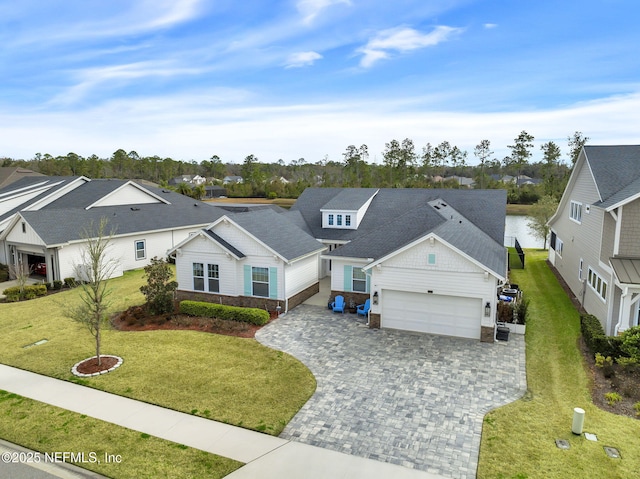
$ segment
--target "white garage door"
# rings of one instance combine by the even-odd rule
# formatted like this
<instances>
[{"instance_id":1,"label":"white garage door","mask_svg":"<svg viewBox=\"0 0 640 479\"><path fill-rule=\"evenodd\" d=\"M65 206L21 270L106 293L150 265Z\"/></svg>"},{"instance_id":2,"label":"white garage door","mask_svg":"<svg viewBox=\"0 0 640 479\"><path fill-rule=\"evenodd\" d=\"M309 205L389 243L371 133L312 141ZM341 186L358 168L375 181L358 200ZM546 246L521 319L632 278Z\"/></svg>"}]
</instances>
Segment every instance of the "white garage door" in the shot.
<instances>
[{"instance_id":1,"label":"white garage door","mask_svg":"<svg viewBox=\"0 0 640 479\"><path fill-rule=\"evenodd\" d=\"M384 290L381 298L382 306L381 327L476 339L480 338L482 306L481 299L407 292Z\"/></svg>"}]
</instances>

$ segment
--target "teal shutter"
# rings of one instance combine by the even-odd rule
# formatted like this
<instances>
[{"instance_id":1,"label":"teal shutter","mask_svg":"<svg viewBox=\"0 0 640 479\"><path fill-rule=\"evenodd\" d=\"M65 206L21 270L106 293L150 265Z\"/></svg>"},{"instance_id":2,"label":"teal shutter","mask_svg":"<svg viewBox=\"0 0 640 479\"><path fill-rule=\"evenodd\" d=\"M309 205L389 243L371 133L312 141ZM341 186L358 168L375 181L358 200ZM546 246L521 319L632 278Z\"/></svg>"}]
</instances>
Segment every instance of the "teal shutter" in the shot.
<instances>
[{"instance_id":1,"label":"teal shutter","mask_svg":"<svg viewBox=\"0 0 640 479\"><path fill-rule=\"evenodd\" d=\"M272 299L277 299L278 295L277 280L277 267L269 267L269 297Z\"/></svg>"},{"instance_id":2,"label":"teal shutter","mask_svg":"<svg viewBox=\"0 0 640 479\"><path fill-rule=\"evenodd\" d=\"M352 291L352 266L348 265L344 265L344 292L348 292Z\"/></svg>"},{"instance_id":3,"label":"teal shutter","mask_svg":"<svg viewBox=\"0 0 640 479\"><path fill-rule=\"evenodd\" d=\"M370 291L370 275L365 272L366 282L366 292L369 293Z\"/></svg>"},{"instance_id":4,"label":"teal shutter","mask_svg":"<svg viewBox=\"0 0 640 479\"><path fill-rule=\"evenodd\" d=\"M252 270L250 265L244 265L244 295L247 296L251 296L252 294Z\"/></svg>"}]
</instances>

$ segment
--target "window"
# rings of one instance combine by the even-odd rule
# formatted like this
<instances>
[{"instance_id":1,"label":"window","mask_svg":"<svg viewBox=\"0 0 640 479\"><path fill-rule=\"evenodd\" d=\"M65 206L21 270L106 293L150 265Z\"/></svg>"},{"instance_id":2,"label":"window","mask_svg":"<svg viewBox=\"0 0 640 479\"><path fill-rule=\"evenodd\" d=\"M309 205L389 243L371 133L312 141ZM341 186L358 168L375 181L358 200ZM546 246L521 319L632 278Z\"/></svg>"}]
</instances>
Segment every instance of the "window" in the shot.
<instances>
[{"instance_id":1,"label":"window","mask_svg":"<svg viewBox=\"0 0 640 479\"><path fill-rule=\"evenodd\" d=\"M26 233L26 223L24 222L23 221L21 225L22 227L22 232L25 233Z\"/></svg>"},{"instance_id":2,"label":"window","mask_svg":"<svg viewBox=\"0 0 640 479\"><path fill-rule=\"evenodd\" d=\"M196 291L204 291L204 267L203 263L193 263L193 289Z\"/></svg>"},{"instance_id":3,"label":"window","mask_svg":"<svg viewBox=\"0 0 640 479\"><path fill-rule=\"evenodd\" d=\"M329 214L328 217L328 225L332 226L334 223L334 216L333 214Z\"/></svg>"},{"instance_id":4,"label":"window","mask_svg":"<svg viewBox=\"0 0 640 479\"><path fill-rule=\"evenodd\" d=\"M252 296L269 297L269 269L261 267L252 267Z\"/></svg>"},{"instance_id":5,"label":"window","mask_svg":"<svg viewBox=\"0 0 640 479\"><path fill-rule=\"evenodd\" d=\"M210 292L219 293L219 266L216 264L208 264L208 291Z\"/></svg>"},{"instance_id":6,"label":"window","mask_svg":"<svg viewBox=\"0 0 640 479\"><path fill-rule=\"evenodd\" d=\"M590 286L600 297L604 301L606 301L607 286L607 282L602 278L598 275L599 274L590 268L589 267L588 274L588 282Z\"/></svg>"},{"instance_id":7,"label":"window","mask_svg":"<svg viewBox=\"0 0 640 479\"><path fill-rule=\"evenodd\" d=\"M342 225L342 215L340 214L338 214L336 220L337 218L337 225L340 226Z\"/></svg>"},{"instance_id":8,"label":"window","mask_svg":"<svg viewBox=\"0 0 640 479\"><path fill-rule=\"evenodd\" d=\"M351 215L345 215L345 226L351 226Z\"/></svg>"},{"instance_id":9,"label":"window","mask_svg":"<svg viewBox=\"0 0 640 479\"><path fill-rule=\"evenodd\" d=\"M435 265L436 263L436 255L433 253L429 253L428 256L427 261L428 265Z\"/></svg>"},{"instance_id":10,"label":"window","mask_svg":"<svg viewBox=\"0 0 640 479\"><path fill-rule=\"evenodd\" d=\"M556 253L562 258L563 244L562 240L558 237L556 237L555 248Z\"/></svg>"},{"instance_id":11,"label":"window","mask_svg":"<svg viewBox=\"0 0 640 479\"><path fill-rule=\"evenodd\" d=\"M579 280L582 280L583 278L583 260L584 259L580 258L579 263L579 267L578 276Z\"/></svg>"},{"instance_id":12,"label":"window","mask_svg":"<svg viewBox=\"0 0 640 479\"><path fill-rule=\"evenodd\" d=\"M141 260L146 258L146 245L145 240L138 240L140 241L135 241L135 259L137 260Z\"/></svg>"},{"instance_id":13,"label":"window","mask_svg":"<svg viewBox=\"0 0 640 479\"><path fill-rule=\"evenodd\" d=\"M366 292L366 275L364 271L360 268L355 268L355 266L352 270L352 291L357 292Z\"/></svg>"},{"instance_id":14,"label":"window","mask_svg":"<svg viewBox=\"0 0 640 479\"><path fill-rule=\"evenodd\" d=\"M579 223L581 222L582 210L582 203L574 202L576 201L571 201L570 208L570 218L575 221Z\"/></svg>"}]
</instances>

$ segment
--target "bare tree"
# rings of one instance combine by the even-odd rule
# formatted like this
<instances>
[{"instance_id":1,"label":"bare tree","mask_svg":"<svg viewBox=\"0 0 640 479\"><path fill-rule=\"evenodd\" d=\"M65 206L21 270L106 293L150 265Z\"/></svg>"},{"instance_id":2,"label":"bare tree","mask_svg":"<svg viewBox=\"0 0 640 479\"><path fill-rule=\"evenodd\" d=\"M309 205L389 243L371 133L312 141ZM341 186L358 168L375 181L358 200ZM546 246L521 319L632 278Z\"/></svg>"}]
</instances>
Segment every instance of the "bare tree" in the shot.
<instances>
[{"instance_id":1,"label":"bare tree","mask_svg":"<svg viewBox=\"0 0 640 479\"><path fill-rule=\"evenodd\" d=\"M99 367L101 364L100 348L101 344L101 333L107 319L107 312L111 304L109 297L111 292L108 286L108 280L114 272L118 264L117 260L108 257L108 252L114 232L113 230L107 232L108 222L107 218L102 218L96 228L93 224L82 233L85 244L81 258L81 263L74 266L76 276L80 281L80 293L81 303L76 307L72 309L69 315L72 319L86 326L89 331L95 339L96 355Z\"/></svg>"},{"instance_id":2,"label":"bare tree","mask_svg":"<svg viewBox=\"0 0 640 479\"><path fill-rule=\"evenodd\" d=\"M25 287L28 281L30 275L32 271L31 267L23 262L22 258L19 258L16 264L9 264L9 272L10 278L12 278L16 281L16 285L20 288L20 293L23 293Z\"/></svg>"}]
</instances>

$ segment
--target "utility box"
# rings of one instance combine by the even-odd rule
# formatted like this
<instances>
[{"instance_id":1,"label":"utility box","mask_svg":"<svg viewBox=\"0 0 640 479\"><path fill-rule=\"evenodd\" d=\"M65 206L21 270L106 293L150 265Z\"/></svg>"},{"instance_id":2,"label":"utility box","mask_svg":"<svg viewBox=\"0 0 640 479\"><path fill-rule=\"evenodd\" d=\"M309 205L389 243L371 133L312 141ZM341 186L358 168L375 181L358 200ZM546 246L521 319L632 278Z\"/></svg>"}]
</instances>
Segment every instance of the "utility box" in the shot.
<instances>
[{"instance_id":1,"label":"utility box","mask_svg":"<svg viewBox=\"0 0 640 479\"><path fill-rule=\"evenodd\" d=\"M574 408L574 411L572 427L572 433L577 435L581 435L583 431L584 426L585 412L582 408Z\"/></svg>"},{"instance_id":2,"label":"utility box","mask_svg":"<svg viewBox=\"0 0 640 479\"><path fill-rule=\"evenodd\" d=\"M508 341L510 331L508 327L504 326L498 326L496 332L496 339L502 341Z\"/></svg>"}]
</instances>

